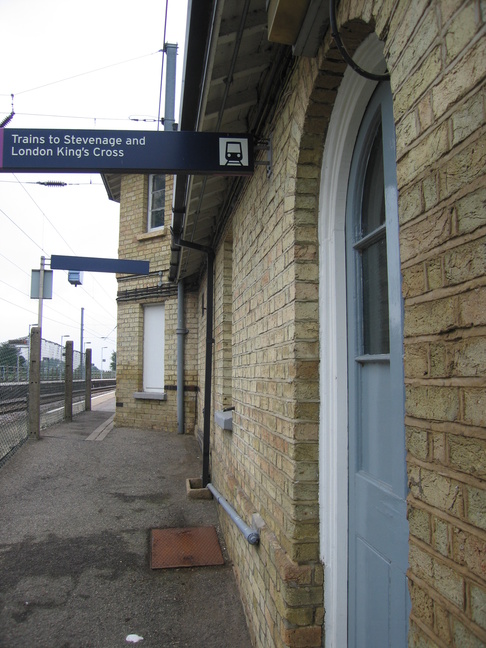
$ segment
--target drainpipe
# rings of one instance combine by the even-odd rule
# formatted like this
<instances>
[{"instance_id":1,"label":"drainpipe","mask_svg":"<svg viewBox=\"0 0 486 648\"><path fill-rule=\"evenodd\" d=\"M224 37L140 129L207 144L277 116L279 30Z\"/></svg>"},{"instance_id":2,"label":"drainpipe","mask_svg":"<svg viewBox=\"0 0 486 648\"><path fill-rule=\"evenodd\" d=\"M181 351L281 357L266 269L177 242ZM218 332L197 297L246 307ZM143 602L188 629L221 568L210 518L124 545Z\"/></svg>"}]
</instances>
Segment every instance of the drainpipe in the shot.
<instances>
[{"instance_id":1,"label":"drainpipe","mask_svg":"<svg viewBox=\"0 0 486 648\"><path fill-rule=\"evenodd\" d=\"M207 483L207 487L219 503L229 516L232 521L236 524L237 528L241 531L248 543L254 545L259 544L260 536L258 531L248 526L236 512L227 501L211 483Z\"/></svg>"},{"instance_id":2,"label":"drainpipe","mask_svg":"<svg viewBox=\"0 0 486 648\"><path fill-rule=\"evenodd\" d=\"M187 332L184 327L184 285L182 279L178 283L178 299L177 322L177 403L178 434L184 434L184 337Z\"/></svg>"},{"instance_id":3,"label":"drainpipe","mask_svg":"<svg viewBox=\"0 0 486 648\"><path fill-rule=\"evenodd\" d=\"M203 465L202 486L204 489L210 480L209 473L210 428L211 414L212 363L213 337L213 294L214 290L213 283L214 261L214 251L210 248L207 257L207 309L206 314L207 318L206 327L206 355L205 378L204 420L203 441Z\"/></svg>"},{"instance_id":4,"label":"drainpipe","mask_svg":"<svg viewBox=\"0 0 486 648\"><path fill-rule=\"evenodd\" d=\"M181 247L187 247L207 254L207 285L206 340L205 379L204 414L203 437L203 461L202 488L206 487L210 480L209 475L210 433L211 413L212 367L213 337L213 303L214 281L213 277L214 269L214 259L215 255L213 249L209 247L181 239L179 234L172 232L175 244Z\"/></svg>"}]
</instances>

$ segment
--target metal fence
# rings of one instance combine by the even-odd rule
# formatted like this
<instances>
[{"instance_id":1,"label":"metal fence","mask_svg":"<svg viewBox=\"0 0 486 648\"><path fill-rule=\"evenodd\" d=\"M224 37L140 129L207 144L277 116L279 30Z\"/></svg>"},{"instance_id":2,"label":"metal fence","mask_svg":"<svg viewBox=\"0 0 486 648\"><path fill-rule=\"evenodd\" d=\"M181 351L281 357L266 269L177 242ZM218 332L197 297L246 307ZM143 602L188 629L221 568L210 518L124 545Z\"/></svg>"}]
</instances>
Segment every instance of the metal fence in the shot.
<instances>
[{"instance_id":1,"label":"metal fence","mask_svg":"<svg viewBox=\"0 0 486 648\"><path fill-rule=\"evenodd\" d=\"M29 391L29 360L28 348L22 351L23 362L17 362L17 367L0 367L0 465L24 443L29 433L28 397ZM65 381L65 348L58 344L47 340L42 340L40 373L41 377L41 430L62 420L64 416ZM73 379L75 386L73 400L73 409L76 414L84 409L85 389L85 373L84 358L80 352L73 351Z\"/></svg>"}]
</instances>

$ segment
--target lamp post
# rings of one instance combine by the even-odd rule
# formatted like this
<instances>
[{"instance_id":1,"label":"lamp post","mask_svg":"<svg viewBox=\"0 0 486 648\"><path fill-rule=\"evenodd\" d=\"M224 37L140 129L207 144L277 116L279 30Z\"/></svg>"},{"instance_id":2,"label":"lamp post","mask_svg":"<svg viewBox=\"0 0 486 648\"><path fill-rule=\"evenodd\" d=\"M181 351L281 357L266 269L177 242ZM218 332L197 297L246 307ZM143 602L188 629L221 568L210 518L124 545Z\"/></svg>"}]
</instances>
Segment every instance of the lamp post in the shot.
<instances>
[{"instance_id":1,"label":"lamp post","mask_svg":"<svg viewBox=\"0 0 486 648\"><path fill-rule=\"evenodd\" d=\"M103 377L103 361L104 363L103 356L103 350L108 348L109 347L105 346L101 348L101 370L100 368L101 376L101 380Z\"/></svg>"}]
</instances>

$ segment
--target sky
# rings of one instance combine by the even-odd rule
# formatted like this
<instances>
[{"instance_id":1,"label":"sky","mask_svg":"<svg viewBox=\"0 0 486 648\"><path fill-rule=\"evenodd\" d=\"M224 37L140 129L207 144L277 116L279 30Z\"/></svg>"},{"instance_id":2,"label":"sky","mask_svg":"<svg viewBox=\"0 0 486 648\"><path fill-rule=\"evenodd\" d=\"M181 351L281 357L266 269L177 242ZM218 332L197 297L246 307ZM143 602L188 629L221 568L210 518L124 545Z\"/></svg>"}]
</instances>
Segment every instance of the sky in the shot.
<instances>
[{"instance_id":1,"label":"sky","mask_svg":"<svg viewBox=\"0 0 486 648\"><path fill-rule=\"evenodd\" d=\"M165 42L178 44L177 84L180 88L183 62L187 0L140 0L135 4L121 0L0 0L0 52L2 63L0 78L0 123L11 113L13 96L14 117L6 127L117 130L157 130L165 29ZM30 299L31 271L39 268L43 255L49 268L50 255L64 255L118 258L119 204L109 200L99 174L19 173L0 173L0 343L28 335L31 326L38 323L38 299ZM55 270L53 277L53 298L43 301L42 338L60 344L72 339L75 350L80 350L82 308L84 315L83 346L93 348L93 364L109 369L111 355L116 349L116 302L117 282L114 274L84 272L83 285L76 287L68 283L67 271ZM65 182L68 186L56 187L42 185L38 182ZM164 110L163 85L160 117ZM176 120L178 113L178 95L177 91Z\"/></svg>"}]
</instances>

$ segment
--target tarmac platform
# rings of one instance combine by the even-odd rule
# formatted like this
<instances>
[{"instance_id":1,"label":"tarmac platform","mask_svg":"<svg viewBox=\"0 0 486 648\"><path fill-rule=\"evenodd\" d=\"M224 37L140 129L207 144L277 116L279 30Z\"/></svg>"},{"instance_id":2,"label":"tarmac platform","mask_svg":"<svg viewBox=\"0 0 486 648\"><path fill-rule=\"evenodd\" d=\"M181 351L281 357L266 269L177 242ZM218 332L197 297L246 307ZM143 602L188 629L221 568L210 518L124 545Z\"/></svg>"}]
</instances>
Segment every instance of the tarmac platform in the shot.
<instances>
[{"instance_id":1,"label":"tarmac platform","mask_svg":"<svg viewBox=\"0 0 486 648\"><path fill-rule=\"evenodd\" d=\"M28 440L0 470L0 648L115 648L136 643L143 648L250 648L251 644L233 570L220 536L220 544L225 561L223 565L169 569L150 569L150 537L152 529L192 528L214 526L219 534L216 501L187 498L186 479L200 476L202 465L201 451L194 437L151 430L113 428L114 398L112 394L93 401L93 411L78 414L71 423L62 423L42 431L40 440Z\"/></svg>"}]
</instances>

